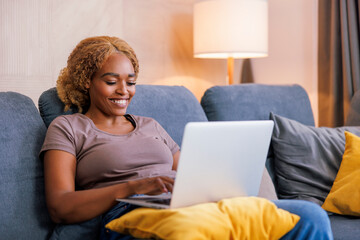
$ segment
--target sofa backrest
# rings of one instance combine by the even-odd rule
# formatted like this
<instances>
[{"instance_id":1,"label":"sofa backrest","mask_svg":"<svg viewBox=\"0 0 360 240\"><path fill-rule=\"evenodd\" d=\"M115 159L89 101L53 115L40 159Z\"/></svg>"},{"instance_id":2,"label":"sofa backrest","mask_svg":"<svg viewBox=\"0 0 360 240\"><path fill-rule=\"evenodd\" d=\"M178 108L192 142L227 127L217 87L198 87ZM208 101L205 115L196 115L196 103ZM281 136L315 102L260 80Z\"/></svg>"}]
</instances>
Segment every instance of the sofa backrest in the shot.
<instances>
[{"instance_id":1,"label":"sofa backrest","mask_svg":"<svg viewBox=\"0 0 360 240\"><path fill-rule=\"evenodd\" d=\"M23 95L12 92L0 92L0 142L1 146L0 151L0 194L1 198L0 211L1 215L0 234L0 239L47 239L49 233L52 226L45 203L43 171L43 166L38 156L41 147L46 133L46 128L41 118L37 109L31 99Z\"/></svg>"},{"instance_id":2,"label":"sofa backrest","mask_svg":"<svg viewBox=\"0 0 360 240\"><path fill-rule=\"evenodd\" d=\"M306 125L314 126L314 119L309 98L305 90L300 85L275 85L253 84L238 84L240 85L222 86L216 86L208 89L204 94L201 100L201 104L206 114L209 121L229 121L252 120L268 120L270 116L270 112L295 120ZM276 186L276 180L274 172L271 144L266 165L268 172Z\"/></svg>"},{"instance_id":3,"label":"sofa backrest","mask_svg":"<svg viewBox=\"0 0 360 240\"><path fill-rule=\"evenodd\" d=\"M216 86L207 90L201 100L201 104L207 116L209 121L249 120L268 120L271 112L295 120L306 125L314 126L314 119L308 95L304 89L298 85L275 85L253 84L238 84L240 85L224 86Z\"/></svg>"},{"instance_id":4,"label":"sofa backrest","mask_svg":"<svg viewBox=\"0 0 360 240\"><path fill-rule=\"evenodd\" d=\"M136 89L136 93L129 106L127 112L131 114L149 117L151 117L158 121L175 141L181 146L181 144L184 128L187 122L207 121L206 116L199 102L191 92L187 88L180 86L147 85L146 85L137 85ZM74 108L66 112L63 111L64 105L59 99L55 88L51 88L42 94L39 99L39 107L40 113L47 127L55 117L64 114L71 114L78 111Z\"/></svg>"}]
</instances>

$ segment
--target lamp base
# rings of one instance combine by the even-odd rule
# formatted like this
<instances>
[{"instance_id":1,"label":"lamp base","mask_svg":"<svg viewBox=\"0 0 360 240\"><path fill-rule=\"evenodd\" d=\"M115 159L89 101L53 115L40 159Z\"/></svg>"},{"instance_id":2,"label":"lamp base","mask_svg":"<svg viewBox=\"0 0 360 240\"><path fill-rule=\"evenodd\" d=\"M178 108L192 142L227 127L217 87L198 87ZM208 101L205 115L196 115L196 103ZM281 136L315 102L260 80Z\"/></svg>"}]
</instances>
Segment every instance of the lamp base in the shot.
<instances>
[{"instance_id":1,"label":"lamp base","mask_svg":"<svg viewBox=\"0 0 360 240\"><path fill-rule=\"evenodd\" d=\"M233 74L234 62L234 58L232 57L228 57L227 60L227 85L232 85L233 83Z\"/></svg>"}]
</instances>

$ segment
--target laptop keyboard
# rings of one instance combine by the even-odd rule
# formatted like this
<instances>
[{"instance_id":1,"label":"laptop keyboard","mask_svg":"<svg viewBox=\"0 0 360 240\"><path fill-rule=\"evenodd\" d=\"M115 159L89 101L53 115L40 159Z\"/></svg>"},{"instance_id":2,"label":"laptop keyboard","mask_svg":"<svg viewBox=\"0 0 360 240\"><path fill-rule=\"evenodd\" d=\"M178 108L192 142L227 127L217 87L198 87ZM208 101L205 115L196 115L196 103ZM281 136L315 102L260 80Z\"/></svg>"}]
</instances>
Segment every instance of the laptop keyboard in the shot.
<instances>
[{"instance_id":1,"label":"laptop keyboard","mask_svg":"<svg viewBox=\"0 0 360 240\"><path fill-rule=\"evenodd\" d=\"M147 200L147 202L161 204L170 205L170 203L171 199L155 199L153 200Z\"/></svg>"}]
</instances>

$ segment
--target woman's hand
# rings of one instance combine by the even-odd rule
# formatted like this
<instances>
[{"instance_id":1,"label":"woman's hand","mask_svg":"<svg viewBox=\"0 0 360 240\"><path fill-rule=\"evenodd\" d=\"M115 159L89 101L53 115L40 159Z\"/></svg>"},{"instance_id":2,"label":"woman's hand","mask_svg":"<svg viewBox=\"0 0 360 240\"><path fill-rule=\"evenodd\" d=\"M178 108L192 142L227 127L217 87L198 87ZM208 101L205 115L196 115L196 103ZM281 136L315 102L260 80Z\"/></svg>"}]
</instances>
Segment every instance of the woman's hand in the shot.
<instances>
[{"instance_id":1,"label":"woman's hand","mask_svg":"<svg viewBox=\"0 0 360 240\"><path fill-rule=\"evenodd\" d=\"M172 192L174 183L174 179L169 177L163 176L156 176L158 177L154 177L137 180L131 181L128 182L129 187L132 193L133 192L136 194L140 194L155 195L163 193Z\"/></svg>"}]
</instances>

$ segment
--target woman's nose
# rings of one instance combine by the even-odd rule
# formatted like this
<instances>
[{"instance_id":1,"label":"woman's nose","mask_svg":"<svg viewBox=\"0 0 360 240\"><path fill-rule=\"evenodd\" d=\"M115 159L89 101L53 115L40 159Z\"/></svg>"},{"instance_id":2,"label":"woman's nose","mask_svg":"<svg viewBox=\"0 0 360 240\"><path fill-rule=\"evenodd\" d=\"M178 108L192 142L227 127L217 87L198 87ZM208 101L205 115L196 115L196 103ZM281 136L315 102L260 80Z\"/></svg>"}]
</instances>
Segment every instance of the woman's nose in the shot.
<instances>
[{"instance_id":1,"label":"woman's nose","mask_svg":"<svg viewBox=\"0 0 360 240\"><path fill-rule=\"evenodd\" d=\"M116 93L121 94L125 94L127 92L127 88L126 83L122 82L120 84L119 82L117 89L116 88Z\"/></svg>"}]
</instances>

